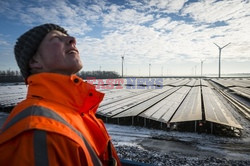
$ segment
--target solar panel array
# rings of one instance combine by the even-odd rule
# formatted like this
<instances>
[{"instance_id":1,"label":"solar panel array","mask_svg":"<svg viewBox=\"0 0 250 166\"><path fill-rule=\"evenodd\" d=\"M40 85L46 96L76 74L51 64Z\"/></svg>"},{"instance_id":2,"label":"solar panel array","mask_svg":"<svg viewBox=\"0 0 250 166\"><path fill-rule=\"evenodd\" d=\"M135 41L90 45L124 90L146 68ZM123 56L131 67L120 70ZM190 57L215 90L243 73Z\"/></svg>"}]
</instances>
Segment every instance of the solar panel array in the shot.
<instances>
[{"instance_id":1,"label":"solar panel array","mask_svg":"<svg viewBox=\"0 0 250 166\"><path fill-rule=\"evenodd\" d=\"M118 81L114 79L109 81L105 80L99 81L105 84L103 85L98 84L98 79L93 82L99 90L105 93L105 97L98 110L97 114L112 119L130 117L140 117L164 123L172 123L204 120L216 123L234 127L242 129L242 127L215 91L211 84L206 79L192 78L158 78L146 79L139 78L135 79L125 79ZM15 105L26 97L27 86L23 85L17 85L14 84L10 85L0 85L0 106L3 108ZM233 91L250 99L250 79L212 79L212 81L216 82L222 86L226 87ZM117 81L119 83L115 85L109 86L111 82L113 83Z\"/></svg>"}]
</instances>

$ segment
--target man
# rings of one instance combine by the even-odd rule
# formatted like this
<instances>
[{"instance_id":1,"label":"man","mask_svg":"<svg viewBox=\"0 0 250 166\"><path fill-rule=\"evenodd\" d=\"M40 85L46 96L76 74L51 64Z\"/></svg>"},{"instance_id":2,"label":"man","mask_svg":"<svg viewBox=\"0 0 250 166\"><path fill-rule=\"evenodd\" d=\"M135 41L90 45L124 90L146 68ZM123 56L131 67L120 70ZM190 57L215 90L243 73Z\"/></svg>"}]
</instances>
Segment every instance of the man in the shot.
<instances>
[{"instance_id":1,"label":"man","mask_svg":"<svg viewBox=\"0 0 250 166\"><path fill-rule=\"evenodd\" d=\"M12 111L3 126L0 136L0 165L27 166L33 165L38 166L45 166L49 165L53 166L60 165L70 166L91 165L121 165L118 158L109 136L102 121L96 118L95 114L100 102L103 98L104 94L96 91L93 85L87 83L74 74L82 68L79 52L76 47L76 41L74 37L69 36L63 28L54 24L44 24L33 28L22 35L17 41L15 48L15 55L17 63L28 87L27 98L16 106Z\"/></svg>"}]
</instances>

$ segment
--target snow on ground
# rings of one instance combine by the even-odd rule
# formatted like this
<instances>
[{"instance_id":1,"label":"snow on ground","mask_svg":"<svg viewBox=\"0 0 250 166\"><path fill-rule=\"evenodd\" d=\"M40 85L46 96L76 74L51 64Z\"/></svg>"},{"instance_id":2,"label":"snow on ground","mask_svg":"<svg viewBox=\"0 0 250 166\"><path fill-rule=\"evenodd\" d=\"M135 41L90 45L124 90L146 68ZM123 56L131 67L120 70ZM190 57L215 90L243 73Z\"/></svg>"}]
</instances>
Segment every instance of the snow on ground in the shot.
<instances>
[{"instance_id":1,"label":"snow on ground","mask_svg":"<svg viewBox=\"0 0 250 166\"><path fill-rule=\"evenodd\" d=\"M119 156L124 159L156 165L250 165L250 137L239 138L221 137L213 135L184 132L179 132L173 131L169 132L165 131L132 126L122 126L111 124L106 124L107 129L117 150Z\"/></svg>"}]
</instances>

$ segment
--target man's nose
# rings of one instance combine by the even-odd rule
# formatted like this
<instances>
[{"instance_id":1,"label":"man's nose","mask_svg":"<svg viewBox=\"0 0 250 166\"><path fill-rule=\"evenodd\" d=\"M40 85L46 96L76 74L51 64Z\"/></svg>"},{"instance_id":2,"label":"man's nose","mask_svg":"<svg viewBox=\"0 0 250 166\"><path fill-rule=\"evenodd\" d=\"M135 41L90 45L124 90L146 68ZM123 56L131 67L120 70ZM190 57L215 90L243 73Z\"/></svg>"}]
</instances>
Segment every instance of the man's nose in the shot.
<instances>
[{"instance_id":1,"label":"man's nose","mask_svg":"<svg viewBox=\"0 0 250 166\"><path fill-rule=\"evenodd\" d=\"M71 36L67 36L67 44L70 44L75 46L76 44L76 39L75 38Z\"/></svg>"}]
</instances>

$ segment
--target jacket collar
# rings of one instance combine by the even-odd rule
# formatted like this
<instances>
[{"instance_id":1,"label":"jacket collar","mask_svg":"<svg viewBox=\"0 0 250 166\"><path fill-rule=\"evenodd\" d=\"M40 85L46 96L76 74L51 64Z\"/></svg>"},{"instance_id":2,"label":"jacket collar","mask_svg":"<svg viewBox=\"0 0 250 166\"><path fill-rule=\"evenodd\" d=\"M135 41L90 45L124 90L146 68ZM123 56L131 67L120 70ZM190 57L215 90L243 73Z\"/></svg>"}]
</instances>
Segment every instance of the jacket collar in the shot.
<instances>
[{"instance_id":1,"label":"jacket collar","mask_svg":"<svg viewBox=\"0 0 250 166\"><path fill-rule=\"evenodd\" d=\"M75 75L68 76L59 74L51 73L40 73L32 75L28 78L28 91L27 98L38 97L70 107L74 109L80 113L86 113L90 111L93 113L95 113L99 104L103 100L104 94L100 92L96 91L94 85L88 84L90 83L85 82L79 77Z\"/></svg>"}]
</instances>

